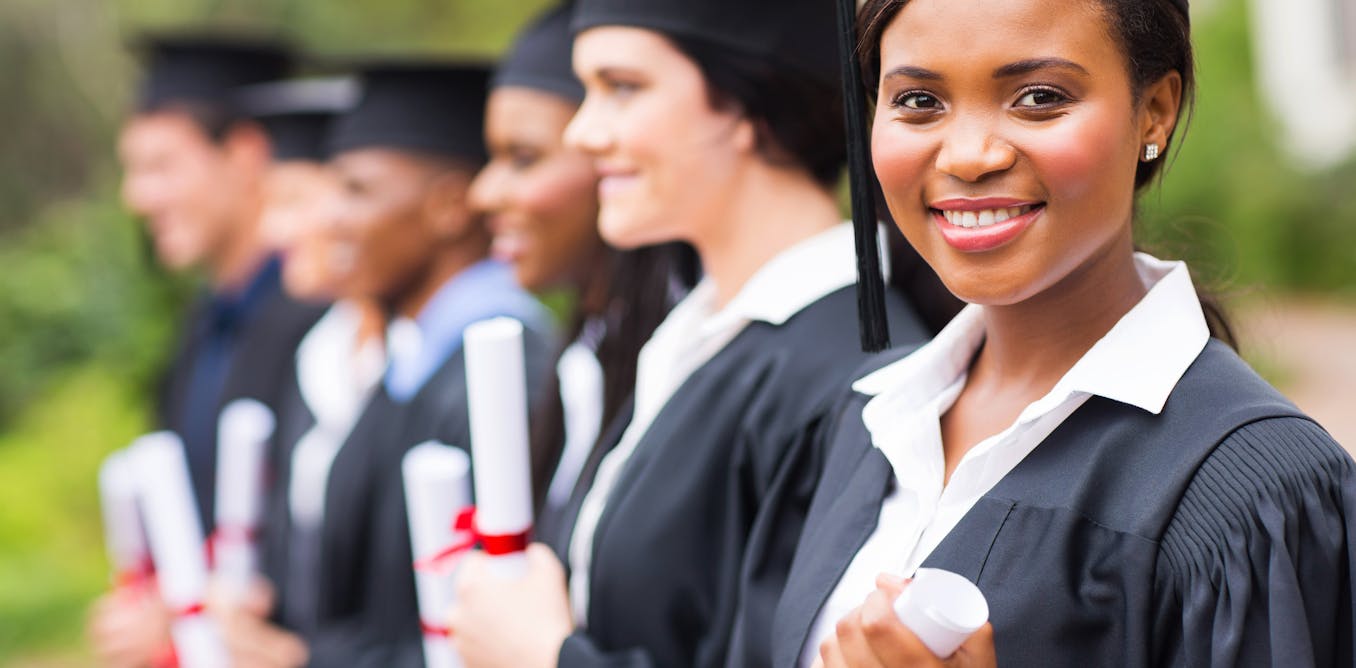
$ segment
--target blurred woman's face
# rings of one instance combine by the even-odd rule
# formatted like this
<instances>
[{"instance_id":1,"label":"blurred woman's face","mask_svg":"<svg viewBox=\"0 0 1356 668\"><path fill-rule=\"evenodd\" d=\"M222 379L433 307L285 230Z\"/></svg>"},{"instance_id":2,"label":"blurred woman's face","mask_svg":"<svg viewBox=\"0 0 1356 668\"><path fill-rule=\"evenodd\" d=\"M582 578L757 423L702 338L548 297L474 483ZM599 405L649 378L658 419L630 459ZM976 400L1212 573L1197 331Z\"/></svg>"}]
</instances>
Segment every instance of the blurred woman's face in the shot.
<instances>
[{"instance_id":1,"label":"blurred woman's face","mask_svg":"<svg viewBox=\"0 0 1356 668\"><path fill-rule=\"evenodd\" d=\"M1133 95L1127 62L1098 3L1057 0L911 0L893 19L880 39L881 75L872 142L874 164L891 212L902 232L956 295L967 302L1001 306L1020 302L1086 275L1084 271L1107 257L1129 252L1135 172L1152 114Z\"/></svg>"},{"instance_id":2,"label":"blurred woman's face","mask_svg":"<svg viewBox=\"0 0 1356 668\"><path fill-rule=\"evenodd\" d=\"M581 282L595 267L605 249L596 226L598 209L597 176L591 160L585 154L564 146L563 133L577 106L558 96L527 88L505 87L494 90L488 100L485 130L491 161L480 171L470 189L470 202L477 212L484 214L493 237L492 252L495 257L512 264L519 284L533 292Z\"/></svg>"},{"instance_id":3,"label":"blurred woman's face","mask_svg":"<svg viewBox=\"0 0 1356 668\"><path fill-rule=\"evenodd\" d=\"M750 153L732 140L746 122L735 110L717 110L710 104L706 82L698 66L658 32L638 28L606 26L585 30L575 40L572 65L586 88L586 98L566 131L566 143L591 155L599 174L599 229L607 243L624 248L675 240L690 240L712 221L717 220L731 193L738 168Z\"/></svg>"},{"instance_id":4,"label":"blurred woman's face","mask_svg":"<svg viewBox=\"0 0 1356 668\"><path fill-rule=\"evenodd\" d=\"M273 165L266 180L261 230L265 243L280 256L283 262L283 286L293 298L311 301L328 301L337 298L346 273L335 232L338 201L338 180L336 175L322 164L300 161L288 161Z\"/></svg>"}]
</instances>

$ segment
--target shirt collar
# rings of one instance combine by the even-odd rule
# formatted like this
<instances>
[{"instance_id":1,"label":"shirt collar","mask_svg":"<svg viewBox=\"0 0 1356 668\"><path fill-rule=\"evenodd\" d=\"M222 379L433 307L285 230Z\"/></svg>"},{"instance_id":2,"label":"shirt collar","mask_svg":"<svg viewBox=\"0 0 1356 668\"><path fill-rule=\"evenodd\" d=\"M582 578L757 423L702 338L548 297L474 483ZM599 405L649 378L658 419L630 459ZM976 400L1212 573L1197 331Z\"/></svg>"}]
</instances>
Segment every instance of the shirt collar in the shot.
<instances>
[{"instance_id":1,"label":"shirt collar","mask_svg":"<svg viewBox=\"0 0 1356 668\"><path fill-rule=\"evenodd\" d=\"M1066 373L1047 397L1059 399L1073 392L1084 392L1138 407L1150 413L1159 414L1174 387L1205 346L1210 336L1187 266L1182 261L1166 262L1138 252L1134 259L1141 278L1150 288L1144 297ZM965 373L984 336L983 310L979 305L969 305L930 342L911 355L867 375L852 384L854 391L873 397L888 395L890 408L917 407L941 394Z\"/></svg>"},{"instance_id":2,"label":"shirt collar","mask_svg":"<svg viewBox=\"0 0 1356 668\"><path fill-rule=\"evenodd\" d=\"M806 307L827 295L856 282L856 259L852 226L848 223L840 223L786 249L764 264L745 284L738 293L712 320L713 327L732 319L760 321L779 326ZM715 296L715 286L705 278L684 301L710 304Z\"/></svg>"},{"instance_id":3,"label":"shirt collar","mask_svg":"<svg viewBox=\"0 0 1356 668\"><path fill-rule=\"evenodd\" d=\"M441 286L415 318L394 318L388 328L389 366L385 380L386 389L393 399L401 402L411 400L427 380L460 349L465 328L477 321L498 316L512 317L521 320L530 329L550 331L550 320L543 307L531 296L516 285L510 267L497 261L484 260L465 269Z\"/></svg>"}]
</instances>

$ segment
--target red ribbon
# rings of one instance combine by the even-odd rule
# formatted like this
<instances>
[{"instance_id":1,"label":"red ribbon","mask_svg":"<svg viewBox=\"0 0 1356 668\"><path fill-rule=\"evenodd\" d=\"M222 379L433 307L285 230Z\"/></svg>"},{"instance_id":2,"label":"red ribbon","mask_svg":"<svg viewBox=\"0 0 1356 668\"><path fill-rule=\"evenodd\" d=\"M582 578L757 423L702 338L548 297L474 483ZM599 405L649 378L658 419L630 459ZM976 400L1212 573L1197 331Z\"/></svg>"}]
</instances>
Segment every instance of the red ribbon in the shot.
<instances>
[{"instance_id":1,"label":"red ribbon","mask_svg":"<svg viewBox=\"0 0 1356 668\"><path fill-rule=\"evenodd\" d=\"M201 602L195 602L176 610L172 611L173 616L177 618L183 618L194 617L203 614L206 610L205 605Z\"/></svg>"},{"instance_id":2,"label":"red ribbon","mask_svg":"<svg viewBox=\"0 0 1356 668\"><path fill-rule=\"evenodd\" d=\"M116 573L113 578L115 588L139 588L149 585L154 581L155 571L154 563L149 555L144 555L135 566Z\"/></svg>"},{"instance_id":3,"label":"red ribbon","mask_svg":"<svg viewBox=\"0 0 1356 668\"><path fill-rule=\"evenodd\" d=\"M452 631L449 627L433 624L425 620L421 619L420 624L422 632L426 636L449 638L452 636Z\"/></svg>"},{"instance_id":4,"label":"red ribbon","mask_svg":"<svg viewBox=\"0 0 1356 668\"><path fill-rule=\"evenodd\" d=\"M215 528L206 541L205 549L207 562L209 569L215 568L217 545L229 541L238 543L253 544L258 536L258 531L256 527L244 525L220 525Z\"/></svg>"},{"instance_id":5,"label":"red ribbon","mask_svg":"<svg viewBox=\"0 0 1356 668\"><path fill-rule=\"evenodd\" d=\"M465 553L479 544L487 555L496 556L519 553L525 551L530 541L530 527L522 532L510 534L483 534L476 527L474 505L463 509L455 517L452 528L456 539L452 544L433 554L419 559L414 562L415 571L444 573L455 565Z\"/></svg>"}]
</instances>

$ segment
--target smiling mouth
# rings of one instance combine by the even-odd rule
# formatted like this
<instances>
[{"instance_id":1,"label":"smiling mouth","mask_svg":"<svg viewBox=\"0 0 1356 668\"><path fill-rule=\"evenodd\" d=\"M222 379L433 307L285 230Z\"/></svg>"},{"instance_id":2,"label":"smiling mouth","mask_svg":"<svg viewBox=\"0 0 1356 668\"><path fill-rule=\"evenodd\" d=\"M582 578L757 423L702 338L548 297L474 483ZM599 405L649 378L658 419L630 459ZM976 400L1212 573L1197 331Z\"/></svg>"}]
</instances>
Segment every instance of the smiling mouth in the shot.
<instances>
[{"instance_id":1,"label":"smiling mouth","mask_svg":"<svg viewBox=\"0 0 1356 668\"><path fill-rule=\"evenodd\" d=\"M984 228L1026 215L1036 209L1043 207L1042 203L1014 207L974 210L952 210L932 209L935 214L939 214L952 226L964 228Z\"/></svg>"}]
</instances>

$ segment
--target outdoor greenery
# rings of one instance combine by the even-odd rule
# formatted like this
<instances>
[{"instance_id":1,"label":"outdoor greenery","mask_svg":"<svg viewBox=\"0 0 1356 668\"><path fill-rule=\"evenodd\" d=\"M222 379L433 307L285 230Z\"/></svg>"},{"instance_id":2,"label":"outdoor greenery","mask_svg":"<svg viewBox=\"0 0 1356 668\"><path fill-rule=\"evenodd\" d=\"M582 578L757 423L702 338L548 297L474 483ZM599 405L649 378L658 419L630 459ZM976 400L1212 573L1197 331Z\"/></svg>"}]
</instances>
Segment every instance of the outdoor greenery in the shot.
<instances>
[{"instance_id":1,"label":"outdoor greenery","mask_svg":"<svg viewBox=\"0 0 1356 668\"><path fill-rule=\"evenodd\" d=\"M152 265L140 228L119 206L113 136L133 93L134 69L122 45L142 29L205 24L277 31L330 55L425 52L493 54L502 48L516 27L546 0L353 0L341 3L301 0L7 0L0 4L0 125L8 129L0 151L0 360L0 665L24 655L79 656L85 607L106 583L94 476L102 455L125 444L149 426L147 398L172 343L179 310L193 287L191 279L166 276ZM1320 175L1297 170L1284 159L1259 105L1251 71L1245 2L1226 0L1196 20L1201 87L1194 118L1161 189L1146 194L1141 211L1143 240L1161 254L1188 258L1199 272L1232 293L1259 288L1356 296L1356 162Z\"/></svg>"}]
</instances>

